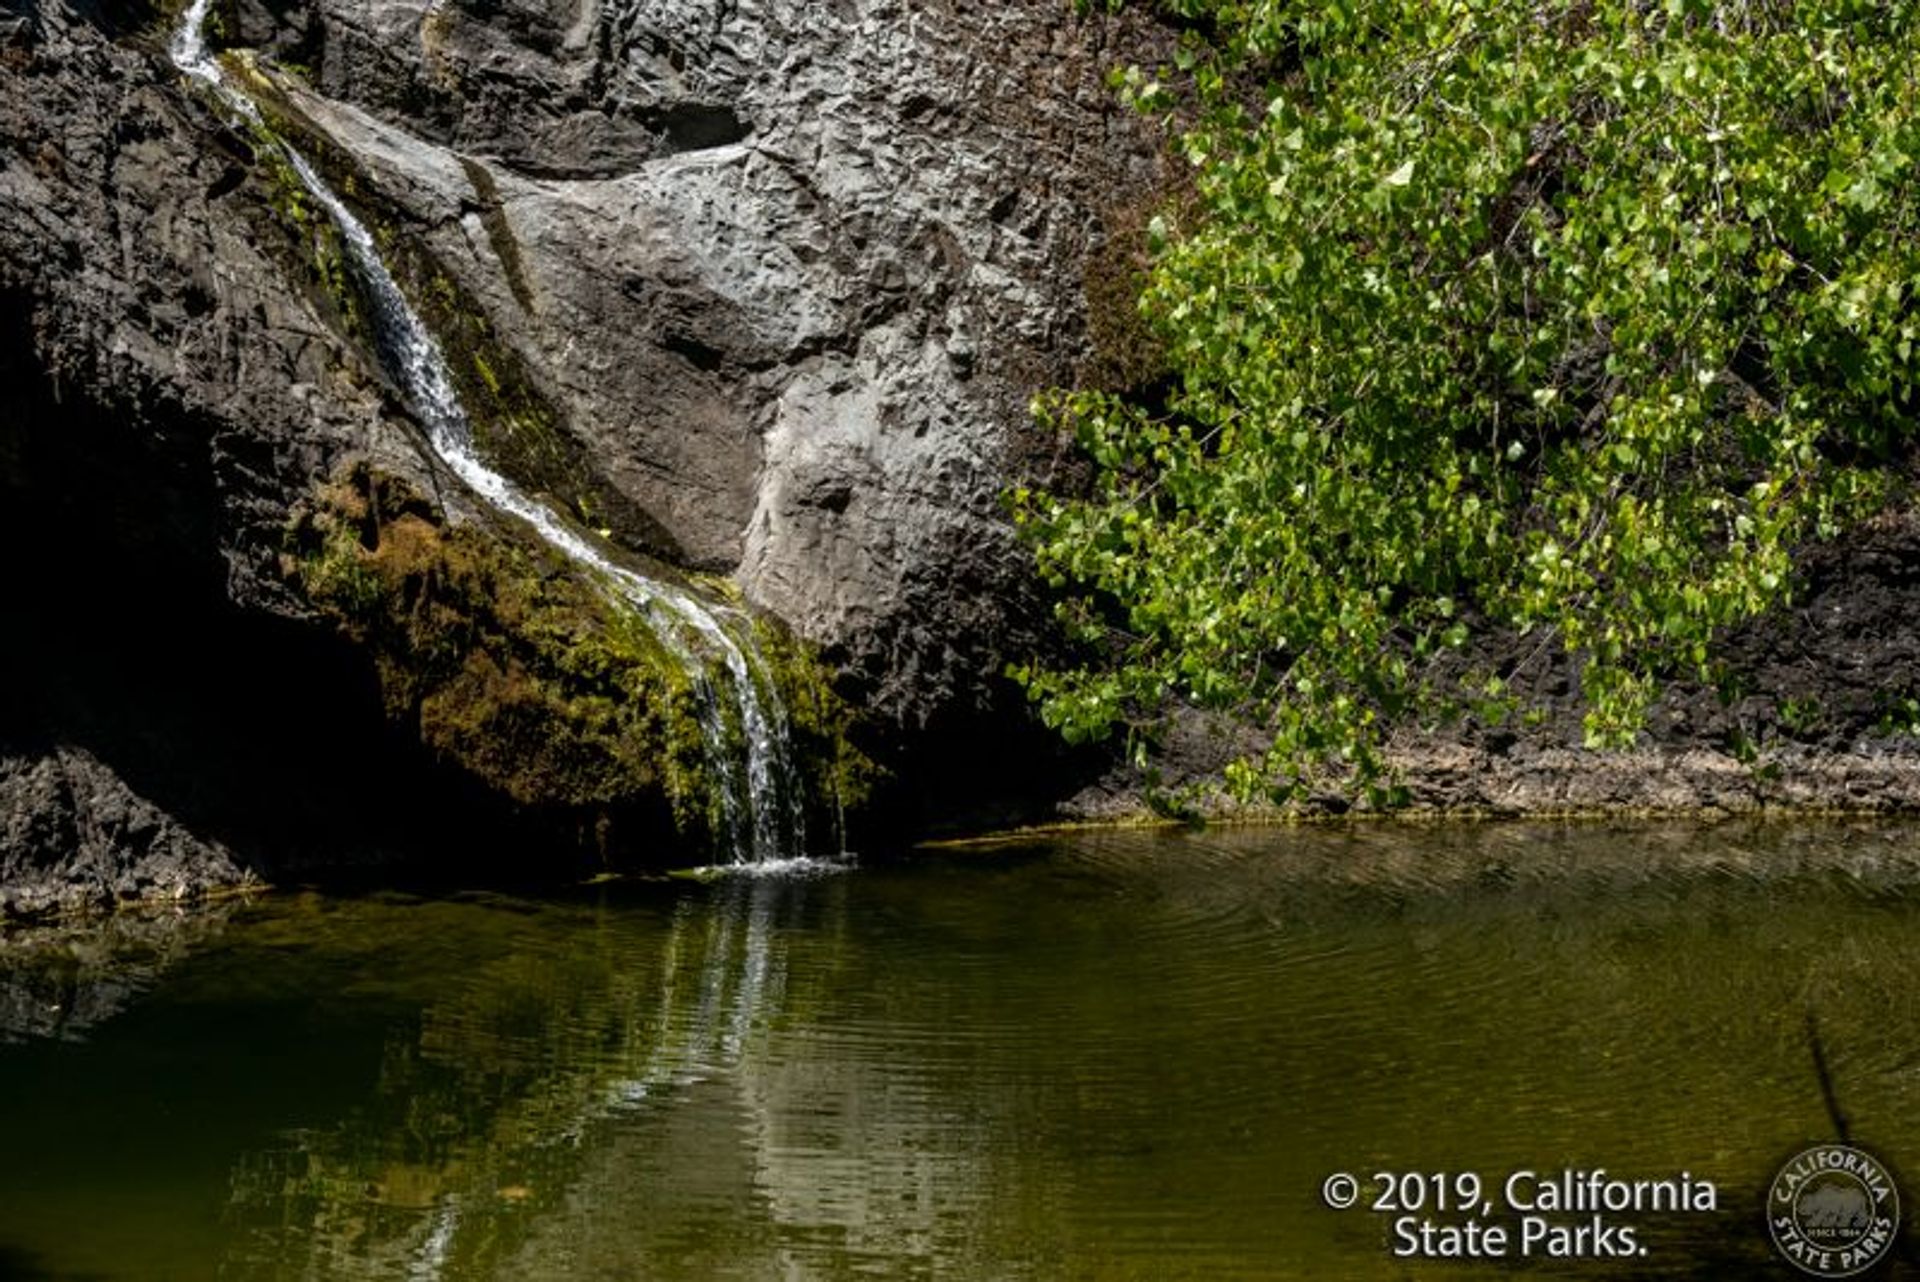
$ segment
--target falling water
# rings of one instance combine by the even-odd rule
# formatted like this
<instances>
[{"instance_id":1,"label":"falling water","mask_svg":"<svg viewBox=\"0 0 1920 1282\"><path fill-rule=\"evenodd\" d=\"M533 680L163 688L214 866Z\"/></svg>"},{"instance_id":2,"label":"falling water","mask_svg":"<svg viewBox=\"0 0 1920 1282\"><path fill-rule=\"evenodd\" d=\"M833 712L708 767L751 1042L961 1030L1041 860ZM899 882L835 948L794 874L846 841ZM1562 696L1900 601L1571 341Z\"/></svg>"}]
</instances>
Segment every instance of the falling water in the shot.
<instances>
[{"instance_id":1,"label":"falling water","mask_svg":"<svg viewBox=\"0 0 1920 1282\"><path fill-rule=\"evenodd\" d=\"M752 622L738 611L712 609L685 591L617 564L543 505L483 462L476 450L471 423L454 390L450 371L436 341L405 299L382 260L372 236L298 150L281 140L279 145L295 174L332 221L366 290L381 360L408 396L436 454L470 490L496 510L525 522L550 546L593 573L650 622L657 637L690 676L697 691L701 734L719 802L718 838L735 863L762 865L804 855L804 824L785 711L752 637ZM178 69L208 85L222 102L247 121L265 127L259 108L231 84L205 42L204 27L211 0L193 0L169 50ZM730 746L729 712L744 742L744 754Z\"/></svg>"}]
</instances>

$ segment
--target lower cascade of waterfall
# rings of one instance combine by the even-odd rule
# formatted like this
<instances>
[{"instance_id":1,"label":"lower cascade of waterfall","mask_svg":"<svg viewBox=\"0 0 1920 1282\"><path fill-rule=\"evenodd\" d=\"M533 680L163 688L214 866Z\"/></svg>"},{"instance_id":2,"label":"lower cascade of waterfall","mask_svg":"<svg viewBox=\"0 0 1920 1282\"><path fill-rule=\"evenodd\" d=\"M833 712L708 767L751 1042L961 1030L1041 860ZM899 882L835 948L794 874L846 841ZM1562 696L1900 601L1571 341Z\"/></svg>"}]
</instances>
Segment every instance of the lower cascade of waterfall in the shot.
<instances>
[{"instance_id":1,"label":"lower cascade of waterfall","mask_svg":"<svg viewBox=\"0 0 1920 1282\"><path fill-rule=\"evenodd\" d=\"M771 672L758 650L751 619L741 610L709 605L685 590L619 565L542 503L486 464L476 452L473 430L439 345L405 298L380 256L372 235L296 148L277 140L289 165L337 230L365 292L382 364L406 394L438 459L489 506L530 526L544 542L590 574L649 623L656 637L687 673L694 687L707 763L717 794L716 839L733 864L765 869L805 862L804 812L787 717ZM267 127L258 106L228 81L224 68L206 45L204 29L211 0L193 0L169 48L180 71L208 85L222 103L254 126Z\"/></svg>"}]
</instances>

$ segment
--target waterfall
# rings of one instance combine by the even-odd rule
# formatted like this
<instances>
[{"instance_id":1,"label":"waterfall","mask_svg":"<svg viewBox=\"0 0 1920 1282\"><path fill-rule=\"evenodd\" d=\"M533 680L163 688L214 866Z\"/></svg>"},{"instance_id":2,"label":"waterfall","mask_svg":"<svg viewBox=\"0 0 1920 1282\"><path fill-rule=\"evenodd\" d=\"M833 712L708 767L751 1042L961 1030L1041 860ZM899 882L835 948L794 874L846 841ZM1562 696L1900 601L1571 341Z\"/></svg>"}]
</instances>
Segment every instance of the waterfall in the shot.
<instances>
[{"instance_id":1,"label":"waterfall","mask_svg":"<svg viewBox=\"0 0 1920 1282\"><path fill-rule=\"evenodd\" d=\"M734 864L771 866L805 856L804 817L787 718L771 673L758 650L751 620L742 611L708 605L678 586L655 580L611 560L599 547L482 460L441 349L386 269L372 236L296 147L276 140L293 171L333 224L366 293L380 360L407 397L438 459L492 509L530 526L545 543L588 572L646 619L661 643L686 671L695 689L705 755L718 797L717 839ZM211 0L193 0L169 48L178 70L208 85L219 100L253 126L267 127L258 106L231 83L206 44L204 28Z\"/></svg>"}]
</instances>

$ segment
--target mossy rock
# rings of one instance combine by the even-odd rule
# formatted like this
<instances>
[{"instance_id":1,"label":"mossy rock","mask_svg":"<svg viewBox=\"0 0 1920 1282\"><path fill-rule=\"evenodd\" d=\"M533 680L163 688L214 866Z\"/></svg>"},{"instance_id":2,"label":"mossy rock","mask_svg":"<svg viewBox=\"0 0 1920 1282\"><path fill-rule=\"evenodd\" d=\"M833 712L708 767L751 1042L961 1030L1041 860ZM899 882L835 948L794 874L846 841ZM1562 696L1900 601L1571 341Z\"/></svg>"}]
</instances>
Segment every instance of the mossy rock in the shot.
<instances>
[{"instance_id":1,"label":"mossy rock","mask_svg":"<svg viewBox=\"0 0 1920 1282\"><path fill-rule=\"evenodd\" d=\"M290 524L283 570L309 603L371 654L388 714L434 756L524 807L555 812L594 832L604 854L618 862L654 838L672 835L681 860L688 844L715 851L721 804L701 731L698 680L657 638L646 621L560 555L476 523L451 525L409 484L359 463L322 490ZM873 769L846 741L853 712L834 695L824 669L785 629L756 618L753 625L764 676L787 713L810 832L827 832L837 812L863 803Z\"/></svg>"},{"instance_id":2,"label":"mossy rock","mask_svg":"<svg viewBox=\"0 0 1920 1282\"><path fill-rule=\"evenodd\" d=\"M808 802L809 832L830 832L843 839L847 816L863 809L884 777L882 770L855 746L858 711L835 691L830 673L805 644L778 622L756 615L754 619L759 652L777 688L772 692L788 715L794 755Z\"/></svg>"},{"instance_id":3,"label":"mossy rock","mask_svg":"<svg viewBox=\"0 0 1920 1282\"><path fill-rule=\"evenodd\" d=\"M1197 197L1188 176L1183 175L1107 208L1101 217L1107 234L1090 252L1083 267L1082 286L1089 351L1075 378L1080 387L1138 396L1152 393L1173 375L1173 365L1163 337L1140 306L1154 261L1150 226L1156 218L1176 230L1193 222Z\"/></svg>"},{"instance_id":4,"label":"mossy rock","mask_svg":"<svg viewBox=\"0 0 1920 1282\"><path fill-rule=\"evenodd\" d=\"M699 717L700 677L686 670L639 615L565 559L515 528L447 524L411 486L360 465L325 488L291 527L286 569L311 603L372 653L389 712L435 755L524 806L567 810L589 821L603 847L614 816L664 812L680 837L715 846L724 810ZM482 454L504 475L649 557L671 559L678 550L659 524L604 482L512 348L498 339L487 316L345 152L333 146L250 56L229 53L226 65L266 117L252 138L274 211L302 248L306 283L340 331L364 348L375 345L371 309L338 230L303 185L280 148L289 139L373 233L385 264L441 347ZM786 708L809 832L844 831L845 813L862 805L875 779L873 766L847 743L853 712L837 697L817 660L783 628L747 610L730 584L708 584L705 593L727 598L755 656L761 701ZM671 577L651 562L649 577Z\"/></svg>"},{"instance_id":5,"label":"mossy rock","mask_svg":"<svg viewBox=\"0 0 1920 1282\"><path fill-rule=\"evenodd\" d=\"M286 155L282 137L266 123L236 121L233 132L221 138L222 149L252 174L259 198L247 207L261 238L261 246L279 261L291 284L313 304L323 323L369 357L373 356L373 328L368 305L339 232L300 179ZM245 53L221 55L230 77L250 91L272 83Z\"/></svg>"}]
</instances>

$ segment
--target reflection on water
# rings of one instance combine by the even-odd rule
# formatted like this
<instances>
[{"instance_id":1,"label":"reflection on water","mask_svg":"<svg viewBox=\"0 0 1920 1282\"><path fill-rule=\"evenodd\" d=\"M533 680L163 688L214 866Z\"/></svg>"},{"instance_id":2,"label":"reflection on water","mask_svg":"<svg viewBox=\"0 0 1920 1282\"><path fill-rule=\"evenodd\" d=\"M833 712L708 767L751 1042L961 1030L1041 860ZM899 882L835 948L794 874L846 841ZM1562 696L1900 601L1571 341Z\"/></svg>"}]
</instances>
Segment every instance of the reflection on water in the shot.
<instances>
[{"instance_id":1,"label":"reflection on water","mask_svg":"<svg viewBox=\"0 0 1920 1282\"><path fill-rule=\"evenodd\" d=\"M1798 1143L1832 1133L1806 1039L1812 1011L1853 1133L1900 1166L1920 1156L1920 828L1814 826L1362 827L1189 835L1116 833L935 854L839 876L615 888L559 901L280 898L155 925L5 940L0 957L0 1129L0 1277L529 1279L618 1277L1359 1278L1487 1271L1391 1260L1382 1219L1317 1203L1330 1171L1602 1168L1629 1179L1691 1174L1721 1185L1720 1215L1640 1219L1650 1254L1632 1262L1510 1265L1550 1276L1738 1277L1770 1267L1759 1192ZM90 1004L87 1019L48 1022L44 995Z\"/></svg>"},{"instance_id":2,"label":"reflection on water","mask_svg":"<svg viewBox=\"0 0 1920 1282\"><path fill-rule=\"evenodd\" d=\"M120 1013L152 987L176 963L219 938L234 904L226 901L193 909L130 913L101 921L63 923L14 933L0 932L0 1045L42 1038L81 1042L90 1029Z\"/></svg>"},{"instance_id":3,"label":"reflection on water","mask_svg":"<svg viewBox=\"0 0 1920 1282\"><path fill-rule=\"evenodd\" d=\"M584 1186L610 1178L598 1160L620 1133L670 1115L686 1098L731 1096L750 1111L754 1043L786 1005L783 931L792 926L807 900L831 892L818 881L739 878L687 897L662 912L581 914L562 930L541 921L527 937L470 968L460 966L413 1020L388 1032L368 1105L337 1125L288 1133L283 1144L245 1156L233 1175L232 1214L244 1231L222 1274L236 1278L304 1276L441 1278L526 1276L514 1261L537 1246L543 1221L564 1217Z\"/></svg>"}]
</instances>

